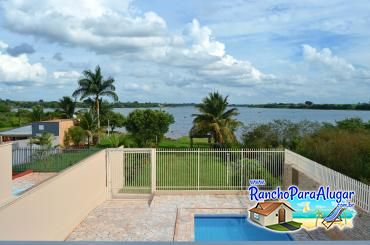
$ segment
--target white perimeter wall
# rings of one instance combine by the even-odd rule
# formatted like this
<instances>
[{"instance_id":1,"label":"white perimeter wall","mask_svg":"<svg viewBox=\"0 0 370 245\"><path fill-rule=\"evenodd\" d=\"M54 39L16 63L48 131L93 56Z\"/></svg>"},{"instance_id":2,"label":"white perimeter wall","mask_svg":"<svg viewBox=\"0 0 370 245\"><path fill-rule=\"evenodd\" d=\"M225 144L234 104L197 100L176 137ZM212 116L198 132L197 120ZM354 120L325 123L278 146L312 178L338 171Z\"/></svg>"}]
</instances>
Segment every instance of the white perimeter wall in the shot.
<instances>
[{"instance_id":1,"label":"white perimeter wall","mask_svg":"<svg viewBox=\"0 0 370 245\"><path fill-rule=\"evenodd\" d=\"M88 213L98 205L105 201L107 196L106 179L106 151L103 150L85 159L72 167L67 169L56 176L28 191L18 198L0 206L0 240L64 240L75 227L86 217Z\"/></svg>"}]
</instances>

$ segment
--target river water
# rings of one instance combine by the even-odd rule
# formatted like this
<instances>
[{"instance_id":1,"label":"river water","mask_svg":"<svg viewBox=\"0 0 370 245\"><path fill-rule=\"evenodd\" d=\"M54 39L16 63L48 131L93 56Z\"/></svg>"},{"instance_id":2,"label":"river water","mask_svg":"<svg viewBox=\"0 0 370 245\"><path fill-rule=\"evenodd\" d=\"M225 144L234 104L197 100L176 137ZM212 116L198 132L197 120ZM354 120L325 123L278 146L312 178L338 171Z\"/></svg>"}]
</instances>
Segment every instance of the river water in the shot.
<instances>
[{"instance_id":1,"label":"river water","mask_svg":"<svg viewBox=\"0 0 370 245\"><path fill-rule=\"evenodd\" d=\"M239 113L237 119L246 125L252 123L264 123L279 119L285 119L297 122L304 120L308 120L320 122L333 122L353 117L359 117L366 121L370 120L370 111L339 110L318 110L296 109L279 109L257 108L238 107ZM188 106L182 107L167 107L162 109L174 115L175 123L170 126L170 129L166 136L172 138L176 138L187 135L192 125L192 114L197 113L196 107ZM126 115L134 109L132 108L116 108L115 111ZM159 108L150 108L154 110ZM240 129L238 133L240 135L241 131Z\"/></svg>"}]
</instances>

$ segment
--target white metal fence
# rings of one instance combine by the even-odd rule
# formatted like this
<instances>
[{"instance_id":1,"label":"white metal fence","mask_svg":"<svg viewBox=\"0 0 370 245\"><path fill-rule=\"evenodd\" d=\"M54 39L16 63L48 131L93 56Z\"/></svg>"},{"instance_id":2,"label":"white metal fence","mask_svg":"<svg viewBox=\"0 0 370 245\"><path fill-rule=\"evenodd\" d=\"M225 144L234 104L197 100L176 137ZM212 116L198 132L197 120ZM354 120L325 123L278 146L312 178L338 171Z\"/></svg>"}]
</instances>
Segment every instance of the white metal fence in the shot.
<instances>
[{"instance_id":1,"label":"white metal fence","mask_svg":"<svg viewBox=\"0 0 370 245\"><path fill-rule=\"evenodd\" d=\"M334 189L355 191L356 195L352 201L365 210L370 212L370 186L342 174L304 157L289 150L277 149L141 149L124 148L120 149L110 149L116 153L115 166L111 167L112 182L117 193L149 193L157 191L204 190L245 190L249 185L249 179L264 179L266 184L263 188L269 189L278 186L283 186L284 170L284 164L289 164L321 185L327 185Z\"/></svg>"},{"instance_id":2,"label":"white metal fence","mask_svg":"<svg viewBox=\"0 0 370 245\"><path fill-rule=\"evenodd\" d=\"M284 156L284 150L266 149L176 149L158 149L156 152L156 190L244 190L249 184L249 179L264 179L266 182L265 188L276 187L282 183Z\"/></svg>"},{"instance_id":3,"label":"white metal fence","mask_svg":"<svg viewBox=\"0 0 370 245\"><path fill-rule=\"evenodd\" d=\"M352 201L360 207L369 212L370 212L370 186L363 183L324 166L289 150L285 150L285 163L292 164L292 166L298 170L314 180L321 185L330 186L330 188L338 190L344 190L355 191L356 193Z\"/></svg>"},{"instance_id":4,"label":"white metal fence","mask_svg":"<svg viewBox=\"0 0 370 245\"><path fill-rule=\"evenodd\" d=\"M122 168L123 172L123 184L121 192L124 193L150 193L152 190L152 169L155 162L151 155L152 149L139 149L141 148L133 149L128 148L124 149L122 147L123 157L123 164Z\"/></svg>"},{"instance_id":5,"label":"white metal fence","mask_svg":"<svg viewBox=\"0 0 370 245\"><path fill-rule=\"evenodd\" d=\"M122 171L121 175L112 172L111 177L118 179L123 175L122 180L118 180L122 182L122 186L121 193L149 193L154 191L187 190L244 190L249 184L249 179L263 179L267 182L264 188L272 188L282 184L284 161L284 150L266 149L219 149L215 150L211 149L126 149L119 149L123 155L122 166L111 167L117 171ZM117 179L111 181L117 184Z\"/></svg>"}]
</instances>

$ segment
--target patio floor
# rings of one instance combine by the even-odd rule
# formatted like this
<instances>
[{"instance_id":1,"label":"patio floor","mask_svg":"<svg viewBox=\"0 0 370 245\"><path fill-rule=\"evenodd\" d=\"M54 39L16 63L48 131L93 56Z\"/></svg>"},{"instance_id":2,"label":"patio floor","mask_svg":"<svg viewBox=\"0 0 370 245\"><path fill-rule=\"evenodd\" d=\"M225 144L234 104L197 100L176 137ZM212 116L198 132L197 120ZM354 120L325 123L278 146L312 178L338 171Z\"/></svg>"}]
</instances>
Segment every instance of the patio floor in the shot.
<instances>
[{"instance_id":1,"label":"patio floor","mask_svg":"<svg viewBox=\"0 0 370 245\"><path fill-rule=\"evenodd\" d=\"M91 212L72 232L66 240L77 241L85 240L92 241L194 241L194 214L222 213L233 214L246 214L248 208L250 204L246 196L242 195L157 195L153 199L149 206L147 200L111 200L104 203ZM313 231L300 230L291 234L294 240L370 240L370 233L368 229L370 222L370 215L362 212L358 210L359 214L354 221L354 228L341 230L336 228L331 229L328 231L324 229L317 229Z\"/></svg>"},{"instance_id":2,"label":"patio floor","mask_svg":"<svg viewBox=\"0 0 370 245\"><path fill-rule=\"evenodd\" d=\"M18 178L17 178L12 181L12 192L14 196L20 195L20 194L29 189L56 175L58 173L44 173L34 172Z\"/></svg>"}]
</instances>

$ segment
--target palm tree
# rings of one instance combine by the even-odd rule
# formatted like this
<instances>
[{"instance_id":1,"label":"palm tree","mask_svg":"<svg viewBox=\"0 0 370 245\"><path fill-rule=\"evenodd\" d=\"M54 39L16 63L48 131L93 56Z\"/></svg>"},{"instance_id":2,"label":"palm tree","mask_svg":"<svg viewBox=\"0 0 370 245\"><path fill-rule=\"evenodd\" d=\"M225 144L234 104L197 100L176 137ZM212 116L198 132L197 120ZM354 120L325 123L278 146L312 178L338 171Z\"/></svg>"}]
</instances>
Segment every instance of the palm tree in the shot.
<instances>
[{"instance_id":1,"label":"palm tree","mask_svg":"<svg viewBox=\"0 0 370 245\"><path fill-rule=\"evenodd\" d=\"M31 120L34 122L38 121L42 121L42 120L44 116L44 111L42 106L40 105L35 105L37 106L33 106L32 109L31 116Z\"/></svg>"},{"instance_id":2,"label":"palm tree","mask_svg":"<svg viewBox=\"0 0 370 245\"><path fill-rule=\"evenodd\" d=\"M323 218L323 212L319 209L318 208L315 212L316 218L316 228L318 224L318 219L321 218Z\"/></svg>"},{"instance_id":3,"label":"palm tree","mask_svg":"<svg viewBox=\"0 0 370 245\"><path fill-rule=\"evenodd\" d=\"M48 132L44 132L39 136L35 136L30 139L30 143L31 145L34 144L40 145L43 148L51 148L52 146L53 136L54 135Z\"/></svg>"},{"instance_id":4,"label":"palm tree","mask_svg":"<svg viewBox=\"0 0 370 245\"><path fill-rule=\"evenodd\" d=\"M75 112L76 106L76 105L75 101L71 100L73 99L67 96L64 96L63 98L59 100L58 105L61 112L63 116L63 117L68 118L68 119L73 118Z\"/></svg>"},{"instance_id":5,"label":"palm tree","mask_svg":"<svg viewBox=\"0 0 370 245\"><path fill-rule=\"evenodd\" d=\"M228 96L224 97L218 92L213 92L203 99L201 104L200 104L195 107L199 110L200 114L193 114L194 119L193 122L193 126L190 133L203 134L210 133L214 139L215 143L221 144L221 145L225 144L234 143L237 141L234 131L242 124L237 120L233 118L239 114L237 108L232 108L227 110L228 104Z\"/></svg>"},{"instance_id":6,"label":"palm tree","mask_svg":"<svg viewBox=\"0 0 370 245\"><path fill-rule=\"evenodd\" d=\"M91 96L95 104L95 109L97 116L97 125L100 129L100 101L101 97L106 96L113 98L116 102L118 100L118 96L115 92L115 87L113 84L115 80L113 78L109 77L105 80L101 74L101 70L99 66L96 66L95 71L87 70L83 71L83 78L78 81L79 86L77 90L74 91L73 96L75 97L80 96L80 101Z\"/></svg>"},{"instance_id":7,"label":"palm tree","mask_svg":"<svg viewBox=\"0 0 370 245\"><path fill-rule=\"evenodd\" d=\"M85 113L80 114L79 118L80 120L80 127L85 130L85 133L87 137L88 141L88 146L90 146L90 139L93 135L96 129L96 121L92 114L88 112L83 112Z\"/></svg>"}]
</instances>

